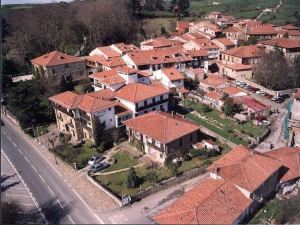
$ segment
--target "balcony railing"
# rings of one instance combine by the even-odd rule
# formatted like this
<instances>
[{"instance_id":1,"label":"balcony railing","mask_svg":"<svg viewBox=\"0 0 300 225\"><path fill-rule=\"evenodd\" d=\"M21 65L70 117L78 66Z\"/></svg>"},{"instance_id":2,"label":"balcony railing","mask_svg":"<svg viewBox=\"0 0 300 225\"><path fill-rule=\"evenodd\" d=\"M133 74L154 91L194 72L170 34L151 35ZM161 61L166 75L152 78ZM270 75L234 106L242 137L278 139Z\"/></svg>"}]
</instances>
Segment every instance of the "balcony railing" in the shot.
<instances>
[{"instance_id":1,"label":"balcony railing","mask_svg":"<svg viewBox=\"0 0 300 225\"><path fill-rule=\"evenodd\" d=\"M155 106L157 106L161 104L169 102L169 99L162 99L164 100L157 101L153 103L138 107L137 108L136 110L137 112L145 110L151 108Z\"/></svg>"}]
</instances>

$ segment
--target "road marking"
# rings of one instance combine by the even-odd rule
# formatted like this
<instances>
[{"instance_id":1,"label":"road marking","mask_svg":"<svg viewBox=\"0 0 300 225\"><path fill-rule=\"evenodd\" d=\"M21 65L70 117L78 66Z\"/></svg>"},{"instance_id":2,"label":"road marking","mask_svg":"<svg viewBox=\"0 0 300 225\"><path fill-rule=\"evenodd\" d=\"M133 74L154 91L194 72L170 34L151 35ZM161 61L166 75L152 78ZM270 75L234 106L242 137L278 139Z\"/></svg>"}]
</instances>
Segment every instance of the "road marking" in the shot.
<instances>
[{"instance_id":1,"label":"road marking","mask_svg":"<svg viewBox=\"0 0 300 225\"><path fill-rule=\"evenodd\" d=\"M64 209L64 208L58 199L56 199L56 200L62 209Z\"/></svg>"},{"instance_id":2,"label":"road marking","mask_svg":"<svg viewBox=\"0 0 300 225\"><path fill-rule=\"evenodd\" d=\"M16 149L21 153L22 153L21 149L19 148Z\"/></svg>"},{"instance_id":3,"label":"road marking","mask_svg":"<svg viewBox=\"0 0 300 225\"><path fill-rule=\"evenodd\" d=\"M47 187L49 191L50 191L53 196L54 196L54 194L50 187L48 185Z\"/></svg>"},{"instance_id":4,"label":"road marking","mask_svg":"<svg viewBox=\"0 0 300 225\"><path fill-rule=\"evenodd\" d=\"M25 198L30 198L30 195L20 195L10 194L6 194L6 196L17 197L25 197L23 198L27 197Z\"/></svg>"},{"instance_id":5,"label":"road marking","mask_svg":"<svg viewBox=\"0 0 300 225\"><path fill-rule=\"evenodd\" d=\"M29 163L30 163L29 159L25 156L24 155L25 160Z\"/></svg>"},{"instance_id":6,"label":"road marking","mask_svg":"<svg viewBox=\"0 0 300 225\"><path fill-rule=\"evenodd\" d=\"M26 188L16 187L11 187L10 189L22 190L26 190Z\"/></svg>"},{"instance_id":7,"label":"road marking","mask_svg":"<svg viewBox=\"0 0 300 225\"><path fill-rule=\"evenodd\" d=\"M12 141L10 137L8 135L7 138L10 142Z\"/></svg>"},{"instance_id":8,"label":"road marking","mask_svg":"<svg viewBox=\"0 0 300 225\"><path fill-rule=\"evenodd\" d=\"M75 224L71 217L68 215L67 217L69 218L73 225L74 224Z\"/></svg>"},{"instance_id":9,"label":"road marking","mask_svg":"<svg viewBox=\"0 0 300 225\"><path fill-rule=\"evenodd\" d=\"M27 206L33 206L35 204L25 203L19 203L19 204Z\"/></svg>"},{"instance_id":10,"label":"road marking","mask_svg":"<svg viewBox=\"0 0 300 225\"><path fill-rule=\"evenodd\" d=\"M7 134L3 129L2 131L5 136L7 136Z\"/></svg>"},{"instance_id":11,"label":"road marking","mask_svg":"<svg viewBox=\"0 0 300 225\"><path fill-rule=\"evenodd\" d=\"M45 184L46 183L43 177L39 174L39 176L42 180Z\"/></svg>"},{"instance_id":12,"label":"road marking","mask_svg":"<svg viewBox=\"0 0 300 225\"><path fill-rule=\"evenodd\" d=\"M13 147L17 147L17 146L13 141L12 144L15 146Z\"/></svg>"},{"instance_id":13,"label":"road marking","mask_svg":"<svg viewBox=\"0 0 300 225\"><path fill-rule=\"evenodd\" d=\"M21 176L19 172L18 172L13 164L5 153L1 147L1 152L9 163L14 170L17 175L25 187L30 196L39 212L46 224L48 224L48 222L45 217L45 216L42 212L40 207L39 206L39 205L32 194L30 190L27 186L27 185Z\"/></svg>"},{"instance_id":14,"label":"road marking","mask_svg":"<svg viewBox=\"0 0 300 225\"><path fill-rule=\"evenodd\" d=\"M37 170L32 163L31 166L35 171L36 173L37 171Z\"/></svg>"}]
</instances>

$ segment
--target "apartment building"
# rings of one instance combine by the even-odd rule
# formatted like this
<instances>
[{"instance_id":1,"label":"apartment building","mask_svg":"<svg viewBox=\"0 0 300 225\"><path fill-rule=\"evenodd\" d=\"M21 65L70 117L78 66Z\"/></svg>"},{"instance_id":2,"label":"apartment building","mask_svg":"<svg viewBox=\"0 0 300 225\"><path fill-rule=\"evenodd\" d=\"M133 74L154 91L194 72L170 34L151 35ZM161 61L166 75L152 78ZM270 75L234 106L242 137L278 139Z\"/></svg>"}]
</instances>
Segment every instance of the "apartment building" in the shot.
<instances>
[{"instance_id":1,"label":"apartment building","mask_svg":"<svg viewBox=\"0 0 300 225\"><path fill-rule=\"evenodd\" d=\"M198 141L198 137L200 132L200 127L178 116L163 112L155 111L157 112L151 112L133 119L131 119L125 122L128 135L130 141L140 141L143 143L144 149L146 153L151 159L160 163L164 163L167 158L172 159L177 158L182 156L190 149L192 145Z\"/></svg>"},{"instance_id":2,"label":"apartment building","mask_svg":"<svg viewBox=\"0 0 300 225\"><path fill-rule=\"evenodd\" d=\"M65 80L71 79L76 82L87 82L88 80L86 69L85 61L81 58L69 55L56 51L51 52L43 55L33 59L31 61L33 68L33 73L38 77L47 79L49 84L56 86L60 85L61 79L67 79Z\"/></svg>"},{"instance_id":3,"label":"apartment building","mask_svg":"<svg viewBox=\"0 0 300 225\"><path fill-rule=\"evenodd\" d=\"M201 38L203 39L199 39L191 40L183 44L183 48L186 50L198 50L196 51L205 50L207 53L208 59L211 60L215 60L219 59L220 53L220 48L207 38Z\"/></svg>"}]
</instances>

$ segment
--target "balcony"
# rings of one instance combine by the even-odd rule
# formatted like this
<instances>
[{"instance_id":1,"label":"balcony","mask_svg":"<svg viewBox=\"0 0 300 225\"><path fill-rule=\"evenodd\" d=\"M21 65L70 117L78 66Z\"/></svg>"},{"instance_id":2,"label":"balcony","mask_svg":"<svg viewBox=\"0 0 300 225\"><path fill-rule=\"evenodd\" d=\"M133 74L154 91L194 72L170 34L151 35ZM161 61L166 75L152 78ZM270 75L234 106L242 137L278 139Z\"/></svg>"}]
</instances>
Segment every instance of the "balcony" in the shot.
<instances>
[{"instance_id":1,"label":"balcony","mask_svg":"<svg viewBox=\"0 0 300 225\"><path fill-rule=\"evenodd\" d=\"M136 108L137 113L138 112L151 108L155 106L161 105L161 104L169 102L169 99L165 99L163 100L157 101L153 103L142 106Z\"/></svg>"},{"instance_id":2,"label":"balcony","mask_svg":"<svg viewBox=\"0 0 300 225\"><path fill-rule=\"evenodd\" d=\"M71 117L74 117L73 113L71 111L67 111L67 109L62 107L58 105L55 105L54 108L58 110L59 111L60 111L65 114Z\"/></svg>"}]
</instances>

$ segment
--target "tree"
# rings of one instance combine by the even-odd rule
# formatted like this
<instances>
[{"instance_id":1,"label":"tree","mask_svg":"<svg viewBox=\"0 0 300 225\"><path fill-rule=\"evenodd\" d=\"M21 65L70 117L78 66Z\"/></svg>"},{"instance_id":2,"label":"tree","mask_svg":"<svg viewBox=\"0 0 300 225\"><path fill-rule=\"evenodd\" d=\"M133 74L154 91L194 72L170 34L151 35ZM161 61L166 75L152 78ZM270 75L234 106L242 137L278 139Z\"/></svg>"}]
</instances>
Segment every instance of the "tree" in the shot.
<instances>
[{"instance_id":1,"label":"tree","mask_svg":"<svg viewBox=\"0 0 300 225\"><path fill-rule=\"evenodd\" d=\"M254 80L261 85L273 90L282 90L294 87L294 80L291 68L284 55L281 50L275 48L275 51L270 52L261 57L256 65L254 69Z\"/></svg>"},{"instance_id":2,"label":"tree","mask_svg":"<svg viewBox=\"0 0 300 225\"><path fill-rule=\"evenodd\" d=\"M9 202L5 201L1 201L1 223L4 224L23 224L24 209L18 202L14 201Z\"/></svg>"},{"instance_id":3,"label":"tree","mask_svg":"<svg viewBox=\"0 0 300 225\"><path fill-rule=\"evenodd\" d=\"M133 167L131 167L129 171L128 177L127 180L127 187L130 188L134 188L138 186L138 178L135 171Z\"/></svg>"},{"instance_id":4,"label":"tree","mask_svg":"<svg viewBox=\"0 0 300 225\"><path fill-rule=\"evenodd\" d=\"M242 110L242 105L238 104L237 105L231 97L227 97L229 98L225 99L224 103L222 107L222 112L227 116L233 116L237 113L241 112Z\"/></svg>"},{"instance_id":5,"label":"tree","mask_svg":"<svg viewBox=\"0 0 300 225\"><path fill-rule=\"evenodd\" d=\"M98 148L100 146L103 141L103 137L105 130L105 122L101 123L99 118L95 117L94 120L94 136L95 144Z\"/></svg>"},{"instance_id":6,"label":"tree","mask_svg":"<svg viewBox=\"0 0 300 225\"><path fill-rule=\"evenodd\" d=\"M177 1L178 9L179 13L183 14L184 16L188 16L189 14L190 0L179 0Z\"/></svg>"}]
</instances>

